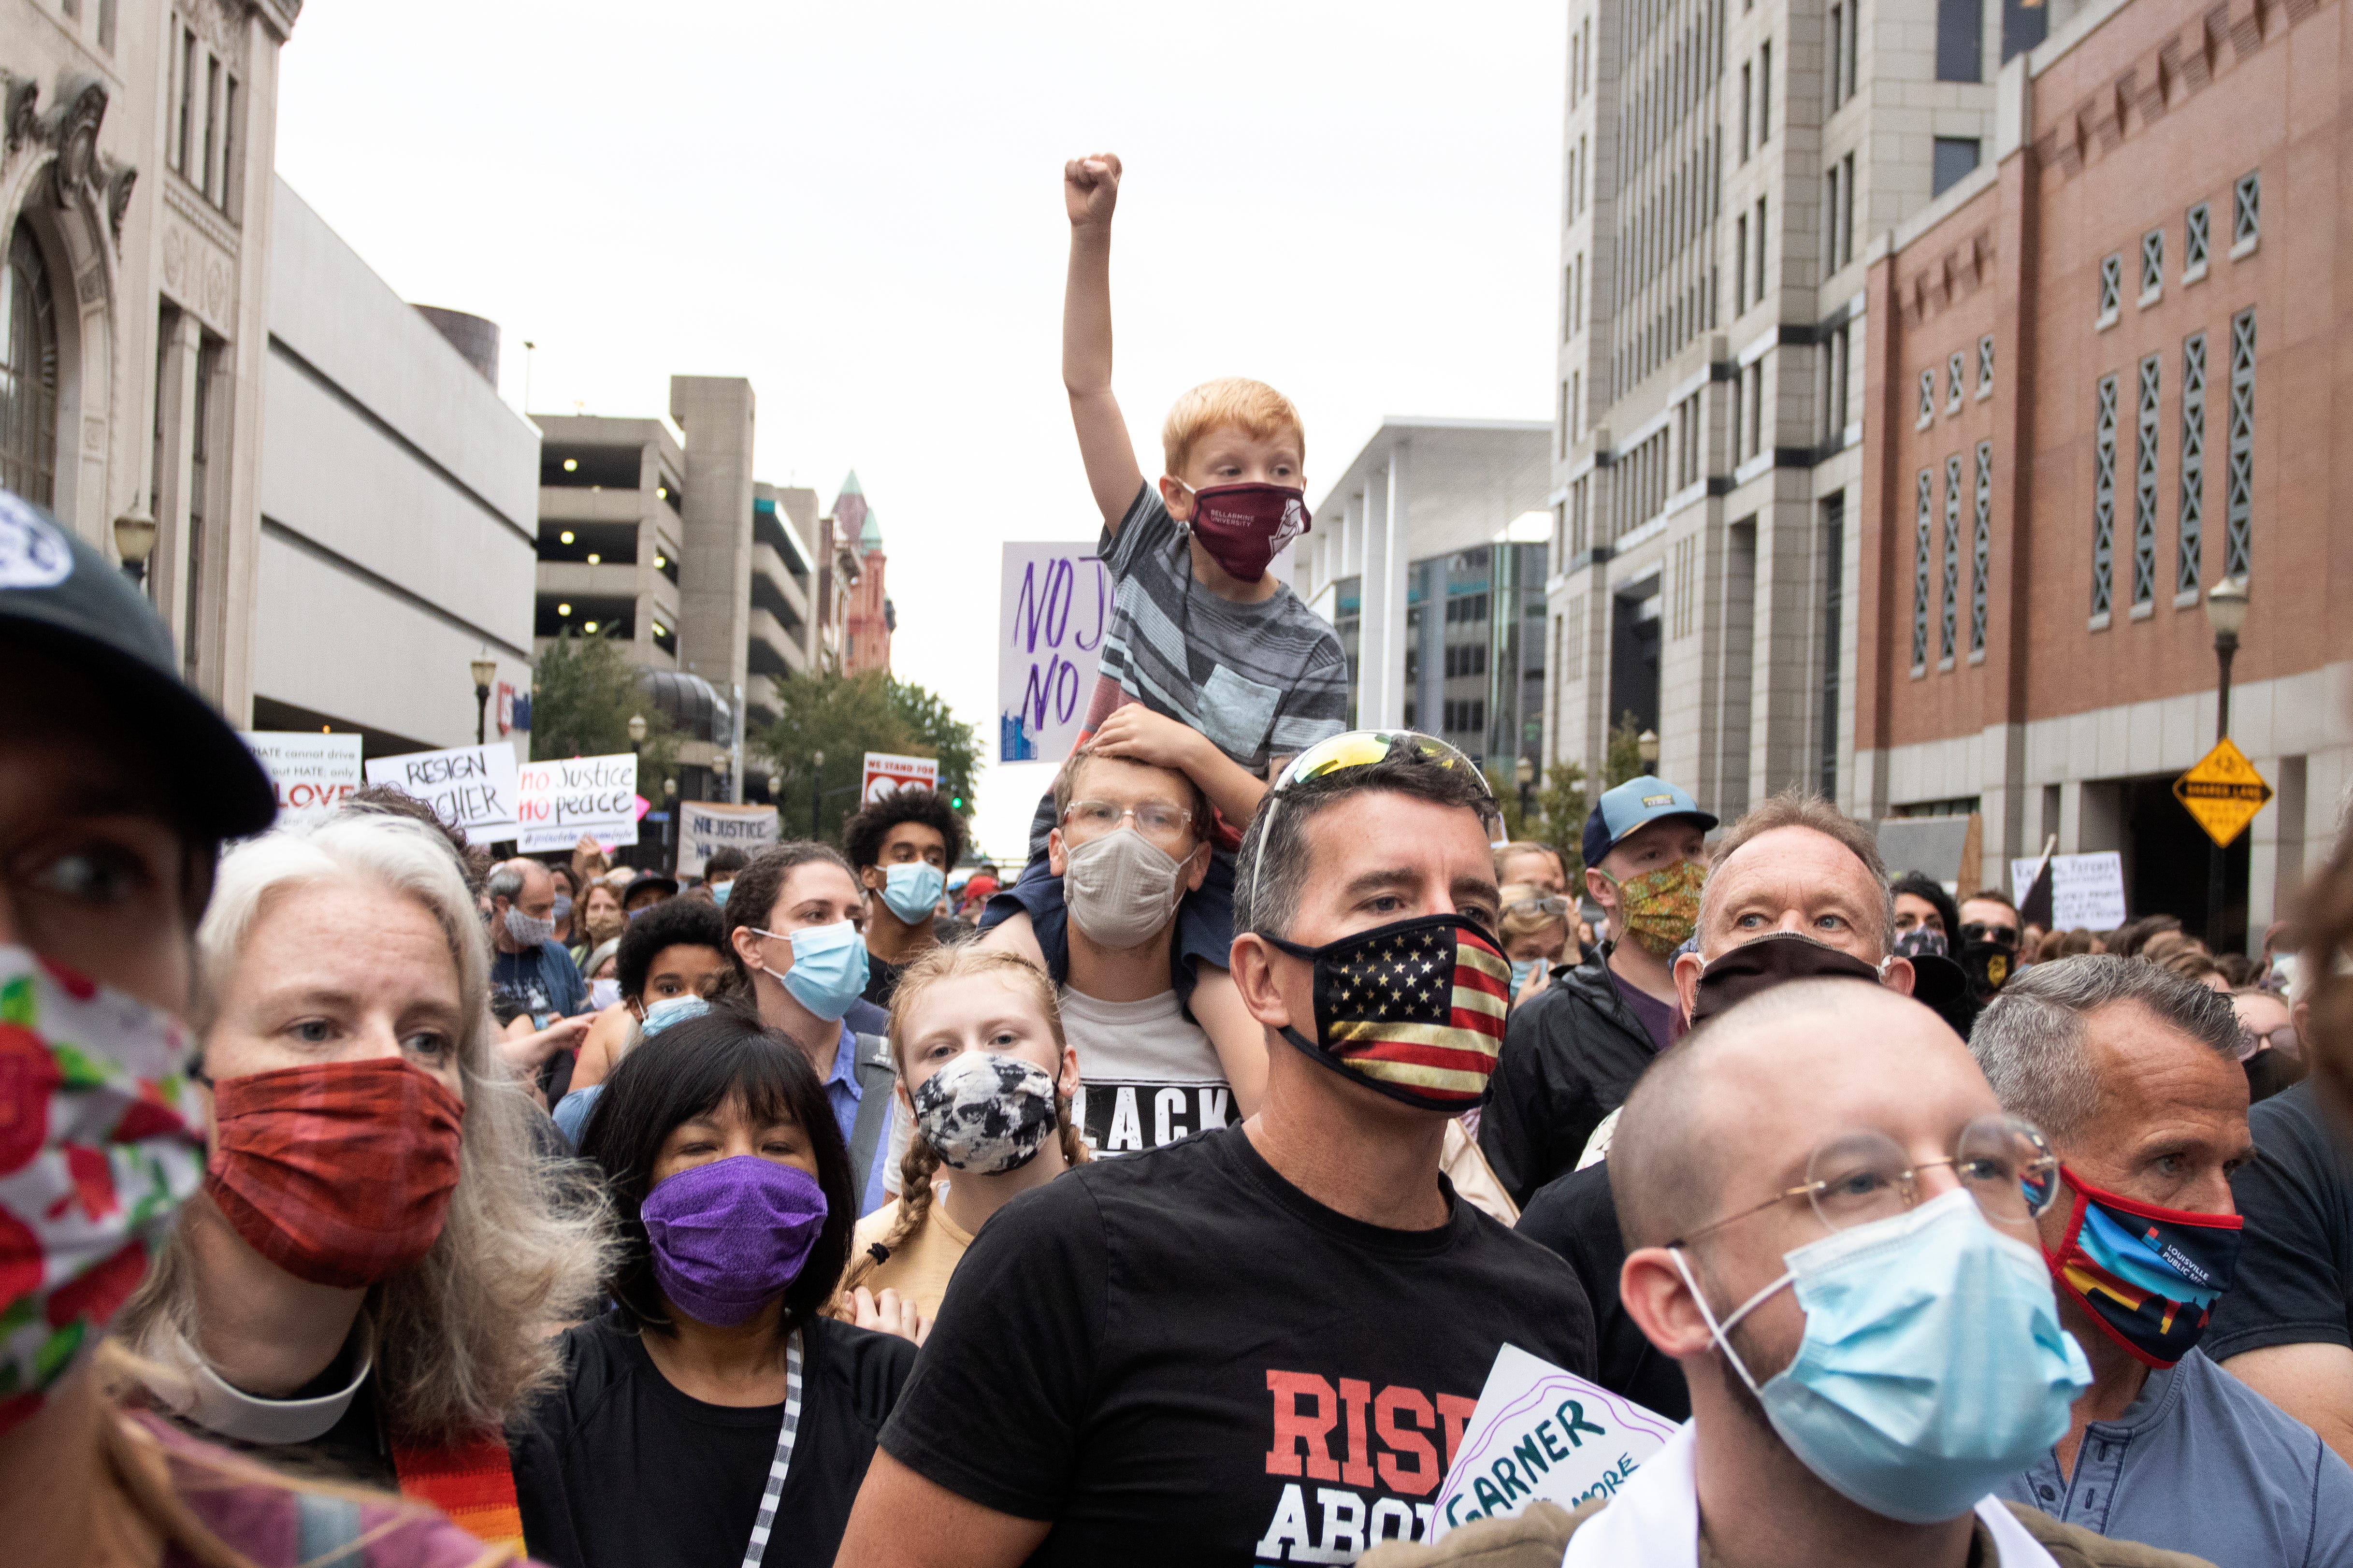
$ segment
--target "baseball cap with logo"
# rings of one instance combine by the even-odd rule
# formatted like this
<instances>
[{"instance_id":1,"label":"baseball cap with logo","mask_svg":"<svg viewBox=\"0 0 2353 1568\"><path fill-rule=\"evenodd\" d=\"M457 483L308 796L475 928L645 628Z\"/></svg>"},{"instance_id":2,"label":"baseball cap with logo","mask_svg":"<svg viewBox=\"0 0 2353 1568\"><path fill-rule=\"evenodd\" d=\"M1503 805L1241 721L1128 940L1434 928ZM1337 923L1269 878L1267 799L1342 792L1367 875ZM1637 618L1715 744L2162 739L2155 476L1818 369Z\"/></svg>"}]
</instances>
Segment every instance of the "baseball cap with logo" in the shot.
<instances>
[{"instance_id":1,"label":"baseball cap with logo","mask_svg":"<svg viewBox=\"0 0 2353 1568\"><path fill-rule=\"evenodd\" d=\"M0 489L0 649L37 648L52 652L98 674L116 710L100 718L149 743L157 758L167 759L184 826L193 837L216 840L243 837L268 827L275 815L275 793L265 769L217 710L181 680L170 633L148 598L95 548L75 537L50 515L12 493ZM0 651L0 668L12 661Z\"/></svg>"},{"instance_id":2,"label":"baseball cap with logo","mask_svg":"<svg viewBox=\"0 0 2353 1568\"><path fill-rule=\"evenodd\" d=\"M1589 815L1584 830L1582 849L1585 865L1594 866L1631 832L1651 822L1669 817L1689 817L1704 832L1715 828L1719 818L1701 809L1690 793L1653 775L1641 775L1604 792Z\"/></svg>"}]
</instances>

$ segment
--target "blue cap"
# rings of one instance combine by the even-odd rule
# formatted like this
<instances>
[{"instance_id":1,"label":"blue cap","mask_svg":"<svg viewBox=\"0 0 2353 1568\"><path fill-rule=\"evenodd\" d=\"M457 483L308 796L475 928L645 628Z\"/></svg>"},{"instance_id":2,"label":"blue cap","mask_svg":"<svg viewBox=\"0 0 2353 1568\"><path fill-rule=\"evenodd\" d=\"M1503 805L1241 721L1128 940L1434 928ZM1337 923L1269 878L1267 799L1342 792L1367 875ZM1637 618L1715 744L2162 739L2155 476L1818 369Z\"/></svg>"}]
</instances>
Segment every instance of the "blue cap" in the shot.
<instances>
[{"instance_id":1,"label":"blue cap","mask_svg":"<svg viewBox=\"0 0 2353 1568\"><path fill-rule=\"evenodd\" d=\"M1594 866L1630 833L1649 823L1668 817L1689 817L1704 832L1718 826L1718 817L1701 809L1690 793L1654 775L1641 775L1604 792L1589 815L1584 830L1582 850L1586 866Z\"/></svg>"}]
</instances>

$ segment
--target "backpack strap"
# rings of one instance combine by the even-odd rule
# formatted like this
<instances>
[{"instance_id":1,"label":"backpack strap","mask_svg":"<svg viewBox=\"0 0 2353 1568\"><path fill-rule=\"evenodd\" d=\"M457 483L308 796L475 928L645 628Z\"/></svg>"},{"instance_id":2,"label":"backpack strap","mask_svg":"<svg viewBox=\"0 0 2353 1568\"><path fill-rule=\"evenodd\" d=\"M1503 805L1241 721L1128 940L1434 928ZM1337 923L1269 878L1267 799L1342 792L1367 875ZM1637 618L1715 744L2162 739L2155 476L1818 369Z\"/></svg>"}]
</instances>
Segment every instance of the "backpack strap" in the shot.
<instances>
[{"instance_id":1,"label":"backpack strap","mask_svg":"<svg viewBox=\"0 0 2353 1568\"><path fill-rule=\"evenodd\" d=\"M861 1201L866 1191L872 1163L889 1119L897 1074L888 1038L878 1035L858 1034L853 1037L855 1058L853 1067L861 1094L849 1143L850 1163Z\"/></svg>"}]
</instances>

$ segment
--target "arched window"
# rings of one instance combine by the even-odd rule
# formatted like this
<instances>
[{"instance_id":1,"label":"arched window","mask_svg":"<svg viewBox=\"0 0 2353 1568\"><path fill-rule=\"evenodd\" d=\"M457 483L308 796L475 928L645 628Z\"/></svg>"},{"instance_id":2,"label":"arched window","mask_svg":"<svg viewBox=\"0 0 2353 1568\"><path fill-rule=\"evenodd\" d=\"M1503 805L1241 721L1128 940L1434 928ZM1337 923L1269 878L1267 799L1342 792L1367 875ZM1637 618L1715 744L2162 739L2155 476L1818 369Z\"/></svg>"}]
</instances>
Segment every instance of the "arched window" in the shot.
<instances>
[{"instance_id":1,"label":"arched window","mask_svg":"<svg viewBox=\"0 0 2353 1568\"><path fill-rule=\"evenodd\" d=\"M53 294L39 247L21 221L15 226L5 268L0 273L0 485L44 507L53 506L57 423L58 346Z\"/></svg>"}]
</instances>

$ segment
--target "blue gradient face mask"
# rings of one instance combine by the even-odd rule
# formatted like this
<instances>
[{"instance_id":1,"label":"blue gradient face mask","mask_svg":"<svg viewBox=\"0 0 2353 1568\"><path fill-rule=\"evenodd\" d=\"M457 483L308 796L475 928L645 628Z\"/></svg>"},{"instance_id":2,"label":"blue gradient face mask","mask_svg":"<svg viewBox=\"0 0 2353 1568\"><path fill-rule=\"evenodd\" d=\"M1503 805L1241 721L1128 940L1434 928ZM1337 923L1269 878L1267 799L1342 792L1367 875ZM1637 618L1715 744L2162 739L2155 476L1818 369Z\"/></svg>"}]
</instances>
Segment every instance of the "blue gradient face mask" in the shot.
<instances>
[{"instance_id":1,"label":"blue gradient face mask","mask_svg":"<svg viewBox=\"0 0 2353 1568\"><path fill-rule=\"evenodd\" d=\"M886 868L886 880L881 897L892 914L903 923L912 925L930 917L944 890L944 872L923 861L892 865Z\"/></svg>"},{"instance_id":2,"label":"blue gradient face mask","mask_svg":"<svg viewBox=\"0 0 2353 1568\"><path fill-rule=\"evenodd\" d=\"M719 909L724 909L733 883L732 879L727 881L711 884L709 889L714 903Z\"/></svg>"},{"instance_id":3,"label":"blue gradient face mask","mask_svg":"<svg viewBox=\"0 0 2353 1568\"><path fill-rule=\"evenodd\" d=\"M816 1017L837 1022L861 995L869 981L869 957L861 935L849 921L829 925L807 927L785 934L751 927L760 936L790 942L793 953L792 968L781 973L763 965L763 972L778 981L789 994Z\"/></svg>"},{"instance_id":4,"label":"blue gradient face mask","mask_svg":"<svg viewBox=\"0 0 2353 1568\"><path fill-rule=\"evenodd\" d=\"M1538 960L1511 960L1511 984L1513 994L1516 996L1525 987L1531 974L1537 968Z\"/></svg>"},{"instance_id":5,"label":"blue gradient face mask","mask_svg":"<svg viewBox=\"0 0 2353 1568\"><path fill-rule=\"evenodd\" d=\"M1955 1190L1899 1215L1842 1230L1784 1255L1788 1271L1718 1324L1679 1247L1671 1253L1710 1325L1712 1336L1790 1450L1823 1481L1864 1509L1908 1523L1955 1519L2046 1451L2068 1429L2070 1404L2092 1383L2088 1362L2059 1322L2049 1275L2037 1247L1998 1233L1966 1189ZM1783 1288L1792 1288L1805 1313L1805 1335L1788 1366L1759 1386L1728 1340L1732 1327Z\"/></svg>"}]
</instances>

